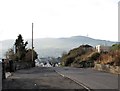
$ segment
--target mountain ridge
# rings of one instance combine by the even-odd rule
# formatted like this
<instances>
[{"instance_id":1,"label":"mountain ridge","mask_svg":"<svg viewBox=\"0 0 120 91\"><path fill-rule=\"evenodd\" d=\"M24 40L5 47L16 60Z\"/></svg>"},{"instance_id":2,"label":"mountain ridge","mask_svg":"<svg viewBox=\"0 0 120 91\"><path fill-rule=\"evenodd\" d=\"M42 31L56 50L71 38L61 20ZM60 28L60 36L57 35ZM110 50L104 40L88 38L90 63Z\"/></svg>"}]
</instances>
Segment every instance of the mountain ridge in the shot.
<instances>
[{"instance_id":1,"label":"mountain ridge","mask_svg":"<svg viewBox=\"0 0 120 91\"><path fill-rule=\"evenodd\" d=\"M39 55L40 57L44 56L43 57L51 56L55 57L59 56L64 52L66 51L67 52L71 49L72 49L79 46L83 44L88 44L94 47L97 45L105 45L110 46L115 43L116 43L116 42L104 40L89 38L91 37L81 36L73 36L71 37L66 37L62 38L64 37L58 38L38 38L34 39L34 47L36 51ZM4 56L5 52L10 48L14 48L13 47L15 41L13 38L13 40L11 39L7 39L9 40L0 41L0 45L2 46L0 49L0 55L3 56ZM28 43L27 47L30 48L31 48L31 44L32 40L30 39L24 39L23 37L24 41L28 41Z\"/></svg>"}]
</instances>

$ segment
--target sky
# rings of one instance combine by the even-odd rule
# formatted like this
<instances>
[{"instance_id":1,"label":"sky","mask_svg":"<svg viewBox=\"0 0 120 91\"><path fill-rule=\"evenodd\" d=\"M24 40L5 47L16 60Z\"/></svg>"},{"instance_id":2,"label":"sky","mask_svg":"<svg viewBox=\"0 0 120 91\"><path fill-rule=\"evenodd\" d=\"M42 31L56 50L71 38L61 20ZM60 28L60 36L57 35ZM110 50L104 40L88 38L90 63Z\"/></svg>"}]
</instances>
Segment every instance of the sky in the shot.
<instances>
[{"instance_id":1,"label":"sky","mask_svg":"<svg viewBox=\"0 0 120 91\"><path fill-rule=\"evenodd\" d=\"M81 35L82 36L86 36L97 39L109 40L114 41L118 41L118 1L120 0L0 0L0 40L12 39L16 39L19 34L22 34L23 38L26 39L30 39L32 34L31 35L32 27L32 23L34 23L34 38L43 38L50 37L54 38L65 37L77 36Z\"/></svg>"}]
</instances>

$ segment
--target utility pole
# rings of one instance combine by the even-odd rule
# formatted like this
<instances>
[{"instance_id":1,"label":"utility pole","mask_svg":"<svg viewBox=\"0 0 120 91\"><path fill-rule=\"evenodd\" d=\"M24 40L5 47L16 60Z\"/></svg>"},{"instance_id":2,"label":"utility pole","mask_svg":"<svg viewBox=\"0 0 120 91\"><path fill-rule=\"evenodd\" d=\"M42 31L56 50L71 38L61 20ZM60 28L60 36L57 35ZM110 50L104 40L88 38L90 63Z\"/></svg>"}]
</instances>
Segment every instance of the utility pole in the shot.
<instances>
[{"instance_id":1,"label":"utility pole","mask_svg":"<svg viewBox=\"0 0 120 91\"><path fill-rule=\"evenodd\" d=\"M34 62L33 57L33 22L32 25L32 61L34 64L33 60Z\"/></svg>"}]
</instances>

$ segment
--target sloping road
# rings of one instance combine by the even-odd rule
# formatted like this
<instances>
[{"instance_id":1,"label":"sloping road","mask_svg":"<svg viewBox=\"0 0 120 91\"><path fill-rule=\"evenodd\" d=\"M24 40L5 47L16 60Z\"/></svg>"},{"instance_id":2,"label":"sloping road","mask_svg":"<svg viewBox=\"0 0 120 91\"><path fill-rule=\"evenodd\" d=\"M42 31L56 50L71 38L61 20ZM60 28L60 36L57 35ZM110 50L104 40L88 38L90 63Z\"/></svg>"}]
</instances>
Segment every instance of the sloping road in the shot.
<instances>
[{"instance_id":1,"label":"sloping road","mask_svg":"<svg viewBox=\"0 0 120 91\"><path fill-rule=\"evenodd\" d=\"M46 68L48 67L37 67L33 68L24 70L20 70L16 72L10 77L9 77L5 80L3 82L3 89L31 89L35 90L33 89L38 89L37 91L40 89L41 90L39 91L43 91L41 89L64 89L62 90L66 89L70 89L70 91L74 91L75 89L80 90L78 89L83 89L82 91L85 91L84 88L73 81L67 78L61 76L57 73L56 73L54 69L50 67Z\"/></svg>"},{"instance_id":2,"label":"sloping road","mask_svg":"<svg viewBox=\"0 0 120 91\"><path fill-rule=\"evenodd\" d=\"M93 69L88 68L86 69L79 68L63 67L37 67L33 68L24 70L20 70L14 73L13 76L10 77L3 81L3 89L72 89L74 91L74 89L85 89L82 86L84 86L94 90L95 91L118 91L118 75L108 73L104 72L97 71ZM58 72L59 74L55 73ZM58 75L61 74L62 76ZM71 78L73 80L70 80ZM81 84L81 86L80 86L79 84ZM70 79L68 79L69 77ZM78 84L76 83L80 83ZM62 77L63 76L65 77ZM74 82L75 81L77 82Z\"/></svg>"},{"instance_id":3,"label":"sloping road","mask_svg":"<svg viewBox=\"0 0 120 91\"><path fill-rule=\"evenodd\" d=\"M98 89L96 90L101 89L106 89L113 90L113 91L118 89L118 75L113 74L104 72L102 72L89 68L85 69L81 68L77 68L65 67L61 68L63 67L57 67L55 68L54 68L58 73L74 80L80 83L81 83L87 87L91 88L92 89Z\"/></svg>"}]
</instances>

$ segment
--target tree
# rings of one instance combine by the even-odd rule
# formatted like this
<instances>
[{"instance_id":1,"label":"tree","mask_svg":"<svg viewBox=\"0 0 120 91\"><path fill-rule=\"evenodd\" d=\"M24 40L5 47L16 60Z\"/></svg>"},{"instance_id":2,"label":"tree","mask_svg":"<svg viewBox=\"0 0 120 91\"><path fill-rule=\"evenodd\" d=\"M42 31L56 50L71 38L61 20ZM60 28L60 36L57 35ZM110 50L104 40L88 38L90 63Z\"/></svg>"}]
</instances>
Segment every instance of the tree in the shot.
<instances>
[{"instance_id":1,"label":"tree","mask_svg":"<svg viewBox=\"0 0 120 91\"><path fill-rule=\"evenodd\" d=\"M120 44L113 44L111 48L112 51L119 50L120 50Z\"/></svg>"},{"instance_id":2,"label":"tree","mask_svg":"<svg viewBox=\"0 0 120 91\"><path fill-rule=\"evenodd\" d=\"M25 61L31 63L33 68L34 66L35 68L35 59L37 59L38 55L35 51L34 49L33 52L33 62L32 59L32 49L28 49L25 56Z\"/></svg>"},{"instance_id":3,"label":"tree","mask_svg":"<svg viewBox=\"0 0 120 91\"><path fill-rule=\"evenodd\" d=\"M21 34L19 34L18 38L16 40L14 46L15 44L15 53L14 50L12 48L7 51L6 53L6 57L9 61L11 69L11 71L13 67L18 67L18 69L20 69L24 67L24 68L35 67L35 59L37 59L37 55L38 56L34 49L33 50L31 49L27 49L26 47L28 43L29 42L25 42L25 44ZM32 59L32 51L33 53L33 62ZM12 64L16 63L15 64L15 65ZM18 65L20 66L17 66Z\"/></svg>"},{"instance_id":4,"label":"tree","mask_svg":"<svg viewBox=\"0 0 120 91\"><path fill-rule=\"evenodd\" d=\"M25 56L25 61L32 61L32 49L28 49ZM37 59L38 54L34 51L36 50L33 50L33 60Z\"/></svg>"},{"instance_id":5,"label":"tree","mask_svg":"<svg viewBox=\"0 0 120 91\"><path fill-rule=\"evenodd\" d=\"M27 46L28 42L25 42L25 44L21 34L19 34L18 37L15 42L15 46L16 50L15 48L16 52L17 55L18 59L19 60L23 60L25 56L26 52L26 48L25 47Z\"/></svg>"},{"instance_id":6,"label":"tree","mask_svg":"<svg viewBox=\"0 0 120 91\"><path fill-rule=\"evenodd\" d=\"M14 57L14 52L12 48L8 49L8 50L5 55L6 57L6 59L13 59Z\"/></svg>"}]
</instances>

